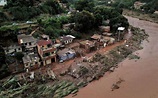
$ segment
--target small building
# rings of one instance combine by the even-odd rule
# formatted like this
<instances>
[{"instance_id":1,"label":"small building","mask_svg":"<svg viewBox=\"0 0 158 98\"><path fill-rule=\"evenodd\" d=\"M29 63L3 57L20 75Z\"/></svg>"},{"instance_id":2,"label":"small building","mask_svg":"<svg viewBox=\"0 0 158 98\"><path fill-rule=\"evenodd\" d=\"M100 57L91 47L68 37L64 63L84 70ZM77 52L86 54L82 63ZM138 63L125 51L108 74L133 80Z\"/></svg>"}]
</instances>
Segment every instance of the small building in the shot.
<instances>
[{"instance_id":1,"label":"small building","mask_svg":"<svg viewBox=\"0 0 158 98\"><path fill-rule=\"evenodd\" d=\"M67 24L63 24L63 28L64 30L71 29L71 27L72 27L76 24L74 23L69 23Z\"/></svg>"},{"instance_id":2,"label":"small building","mask_svg":"<svg viewBox=\"0 0 158 98\"><path fill-rule=\"evenodd\" d=\"M41 37L41 39L45 40L49 40L50 39L48 35L42 34Z\"/></svg>"},{"instance_id":3,"label":"small building","mask_svg":"<svg viewBox=\"0 0 158 98\"><path fill-rule=\"evenodd\" d=\"M71 35L68 35L60 37L60 40L62 44L68 44L73 42L73 39L75 39L75 37Z\"/></svg>"},{"instance_id":4,"label":"small building","mask_svg":"<svg viewBox=\"0 0 158 98\"><path fill-rule=\"evenodd\" d=\"M88 41L90 40L84 40L86 41L81 41L80 44L80 48L84 48L87 53L91 52L96 50L97 48L96 42Z\"/></svg>"},{"instance_id":5,"label":"small building","mask_svg":"<svg viewBox=\"0 0 158 98\"><path fill-rule=\"evenodd\" d=\"M22 34L17 36L19 45L21 45L23 50L23 51L28 52L35 52L36 51L36 47L37 39L36 40L33 36L29 35Z\"/></svg>"},{"instance_id":6,"label":"small building","mask_svg":"<svg viewBox=\"0 0 158 98\"><path fill-rule=\"evenodd\" d=\"M153 13L158 15L158 11L156 11Z\"/></svg>"},{"instance_id":7,"label":"small building","mask_svg":"<svg viewBox=\"0 0 158 98\"><path fill-rule=\"evenodd\" d=\"M91 39L96 40L96 47L101 46L106 47L106 45L114 43L115 39L114 41L114 38L110 37L97 34L94 34L91 38Z\"/></svg>"},{"instance_id":8,"label":"small building","mask_svg":"<svg viewBox=\"0 0 158 98\"><path fill-rule=\"evenodd\" d=\"M106 45L114 44L115 40L115 38L111 37L104 36L101 41L102 41L106 43ZM105 47L105 44L104 45Z\"/></svg>"},{"instance_id":9,"label":"small building","mask_svg":"<svg viewBox=\"0 0 158 98\"><path fill-rule=\"evenodd\" d=\"M57 50L54 46L51 40L39 40L37 43L38 52L42 61L42 65L44 65L44 66L49 64L53 64L51 63L56 62L56 54Z\"/></svg>"},{"instance_id":10,"label":"small building","mask_svg":"<svg viewBox=\"0 0 158 98\"><path fill-rule=\"evenodd\" d=\"M0 6L3 6L7 4L7 0L0 0Z\"/></svg>"},{"instance_id":11,"label":"small building","mask_svg":"<svg viewBox=\"0 0 158 98\"><path fill-rule=\"evenodd\" d=\"M146 4L147 3L141 3L143 2L136 1L134 4L134 8L136 9L140 9L142 6Z\"/></svg>"},{"instance_id":12,"label":"small building","mask_svg":"<svg viewBox=\"0 0 158 98\"><path fill-rule=\"evenodd\" d=\"M27 54L29 55L24 55L24 57L22 58L24 66L24 69L27 70L28 69L29 70L36 69L40 67L40 59L38 55L39 54Z\"/></svg>"},{"instance_id":13,"label":"small building","mask_svg":"<svg viewBox=\"0 0 158 98\"><path fill-rule=\"evenodd\" d=\"M110 36L109 37L113 35L112 33L107 32L103 32L102 35L106 36Z\"/></svg>"},{"instance_id":14,"label":"small building","mask_svg":"<svg viewBox=\"0 0 158 98\"><path fill-rule=\"evenodd\" d=\"M100 41L99 40L101 39L102 35L97 34L93 34L95 35L91 36L91 39L96 40Z\"/></svg>"},{"instance_id":15,"label":"small building","mask_svg":"<svg viewBox=\"0 0 158 98\"><path fill-rule=\"evenodd\" d=\"M125 27L118 27L117 31L118 33L118 41L122 40L124 36L125 31Z\"/></svg>"},{"instance_id":16,"label":"small building","mask_svg":"<svg viewBox=\"0 0 158 98\"><path fill-rule=\"evenodd\" d=\"M110 32L110 26L99 26L100 31L103 32Z\"/></svg>"},{"instance_id":17,"label":"small building","mask_svg":"<svg viewBox=\"0 0 158 98\"><path fill-rule=\"evenodd\" d=\"M70 59L74 58L76 55L75 50L67 48L66 48L62 50L59 50L57 53L57 54L59 58L59 62L63 62Z\"/></svg>"},{"instance_id":18,"label":"small building","mask_svg":"<svg viewBox=\"0 0 158 98\"><path fill-rule=\"evenodd\" d=\"M21 46L20 46L17 44L13 44L8 47L5 47L3 48L5 52L5 54L11 54L17 52L22 52L22 50Z\"/></svg>"}]
</instances>

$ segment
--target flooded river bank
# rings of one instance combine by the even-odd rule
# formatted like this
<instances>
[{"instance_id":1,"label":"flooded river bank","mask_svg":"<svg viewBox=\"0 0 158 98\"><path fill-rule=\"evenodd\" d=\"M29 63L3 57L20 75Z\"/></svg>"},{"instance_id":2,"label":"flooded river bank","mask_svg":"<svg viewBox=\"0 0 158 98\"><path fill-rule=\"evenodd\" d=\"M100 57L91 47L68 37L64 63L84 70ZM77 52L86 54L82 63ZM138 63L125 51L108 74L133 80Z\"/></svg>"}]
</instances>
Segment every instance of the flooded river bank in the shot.
<instances>
[{"instance_id":1,"label":"flooded river bank","mask_svg":"<svg viewBox=\"0 0 158 98\"><path fill-rule=\"evenodd\" d=\"M129 21L129 23L135 27L138 27L145 30L149 35L149 42L145 41L144 41L142 45L145 48L136 52L135 53L142 58L137 61L133 60L128 60L128 58L119 64L119 67L112 73L106 73L103 78L102 78L97 81L91 83L87 86L84 88L80 89L76 96L72 98L158 98L158 51L157 52L158 46L158 39L157 41L158 35L158 24L153 23L141 20L135 18L127 17ZM119 78L123 79L125 81L120 84L120 88L116 90L112 91L111 90L111 86L119 80ZM66 98L70 98L73 96L71 95Z\"/></svg>"}]
</instances>

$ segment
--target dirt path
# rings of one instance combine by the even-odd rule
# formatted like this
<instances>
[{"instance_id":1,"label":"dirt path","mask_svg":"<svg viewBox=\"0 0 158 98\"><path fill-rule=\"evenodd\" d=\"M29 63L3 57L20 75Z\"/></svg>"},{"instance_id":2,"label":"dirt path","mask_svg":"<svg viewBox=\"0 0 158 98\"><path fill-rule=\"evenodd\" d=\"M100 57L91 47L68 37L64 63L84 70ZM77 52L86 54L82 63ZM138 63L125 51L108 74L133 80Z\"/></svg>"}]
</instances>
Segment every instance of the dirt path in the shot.
<instances>
[{"instance_id":1,"label":"dirt path","mask_svg":"<svg viewBox=\"0 0 158 98\"><path fill-rule=\"evenodd\" d=\"M139 27L146 30L146 31L149 35L149 43L145 41L144 41L142 45L143 45L144 49L137 51L136 54L138 54L141 58L141 59L137 61L133 60L129 60L127 59L123 61L123 62L119 64L119 68L118 68L112 73L106 73L104 77L97 81L93 82L86 87L81 89L80 90L77 95L73 98L158 98L158 50L157 52L158 46L158 39L157 41L158 35L158 24L153 23L141 20L135 18L127 17L129 20L130 24L136 27ZM120 84L120 88L114 91L111 91L111 86L119 80L119 78L120 78L126 81ZM70 98L73 96L71 95L66 98Z\"/></svg>"}]
</instances>

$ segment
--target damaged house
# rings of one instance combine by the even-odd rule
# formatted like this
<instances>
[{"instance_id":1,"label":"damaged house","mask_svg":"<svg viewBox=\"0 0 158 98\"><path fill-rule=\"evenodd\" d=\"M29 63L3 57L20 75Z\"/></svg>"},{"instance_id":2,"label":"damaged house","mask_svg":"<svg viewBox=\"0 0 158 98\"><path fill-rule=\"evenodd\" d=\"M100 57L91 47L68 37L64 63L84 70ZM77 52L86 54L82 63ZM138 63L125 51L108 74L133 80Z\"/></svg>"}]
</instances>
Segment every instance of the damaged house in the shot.
<instances>
[{"instance_id":1,"label":"damaged house","mask_svg":"<svg viewBox=\"0 0 158 98\"><path fill-rule=\"evenodd\" d=\"M23 50L23 52L35 52L36 51L36 47L37 39L36 40L33 36L29 35L22 34L17 36L19 45L21 45Z\"/></svg>"},{"instance_id":2,"label":"damaged house","mask_svg":"<svg viewBox=\"0 0 158 98\"><path fill-rule=\"evenodd\" d=\"M39 54L27 54L29 55L25 55L22 59L23 59L24 67L24 69L27 70L28 69L29 70L36 69L40 67L40 59L38 55Z\"/></svg>"},{"instance_id":3,"label":"damaged house","mask_svg":"<svg viewBox=\"0 0 158 98\"><path fill-rule=\"evenodd\" d=\"M56 54L57 50L53 45L52 41L50 40L39 40L37 43L38 52L42 61L42 64L40 64L45 66L46 65L53 64L51 63L56 62Z\"/></svg>"},{"instance_id":4,"label":"damaged house","mask_svg":"<svg viewBox=\"0 0 158 98\"><path fill-rule=\"evenodd\" d=\"M66 48L62 50L59 50L57 53L59 60L59 62L63 62L70 59L74 58L76 55L75 51L72 49Z\"/></svg>"},{"instance_id":5,"label":"damaged house","mask_svg":"<svg viewBox=\"0 0 158 98\"><path fill-rule=\"evenodd\" d=\"M91 41L87 40L83 40L85 41L81 41L80 44L80 48L86 49L85 50L85 52L89 53L98 49L97 48L96 42Z\"/></svg>"},{"instance_id":6,"label":"damaged house","mask_svg":"<svg viewBox=\"0 0 158 98\"><path fill-rule=\"evenodd\" d=\"M60 40L62 44L68 44L73 42L73 39L75 39L75 37L71 35L68 35L60 37Z\"/></svg>"},{"instance_id":7,"label":"damaged house","mask_svg":"<svg viewBox=\"0 0 158 98\"><path fill-rule=\"evenodd\" d=\"M5 54L12 54L16 52L22 52L22 50L21 46L20 46L17 44L13 44L8 47L5 47L3 48L5 52Z\"/></svg>"}]
</instances>

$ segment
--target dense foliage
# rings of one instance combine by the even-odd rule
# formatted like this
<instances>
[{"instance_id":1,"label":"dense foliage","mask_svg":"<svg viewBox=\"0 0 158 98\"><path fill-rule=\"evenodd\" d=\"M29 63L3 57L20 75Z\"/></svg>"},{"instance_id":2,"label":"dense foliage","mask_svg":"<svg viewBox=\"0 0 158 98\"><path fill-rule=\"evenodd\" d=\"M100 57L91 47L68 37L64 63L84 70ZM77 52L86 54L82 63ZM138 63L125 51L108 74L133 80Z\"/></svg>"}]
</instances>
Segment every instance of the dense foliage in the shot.
<instances>
[{"instance_id":1,"label":"dense foliage","mask_svg":"<svg viewBox=\"0 0 158 98\"><path fill-rule=\"evenodd\" d=\"M94 3L94 1L92 0L80 0L76 2L75 6L77 10L82 11L82 10L93 11Z\"/></svg>"},{"instance_id":2,"label":"dense foliage","mask_svg":"<svg viewBox=\"0 0 158 98\"><path fill-rule=\"evenodd\" d=\"M149 0L151 1L147 0L140 0L147 3L143 6L142 5L142 10L143 8L145 12L148 13L153 13L158 10L158 1L156 0Z\"/></svg>"},{"instance_id":3,"label":"dense foliage","mask_svg":"<svg viewBox=\"0 0 158 98\"><path fill-rule=\"evenodd\" d=\"M87 11L83 11L81 12L76 14L75 17L76 29L82 31L88 31L88 30L93 28L94 26L95 21L95 17L94 17L93 13L91 13Z\"/></svg>"},{"instance_id":4,"label":"dense foliage","mask_svg":"<svg viewBox=\"0 0 158 98\"><path fill-rule=\"evenodd\" d=\"M128 21L125 17L120 15L120 16L110 19L110 23L109 24L113 31L116 31L118 27L126 27L124 28L128 29L129 25Z\"/></svg>"},{"instance_id":5,"label":"dense foliage","mask_svg":"<svg viewBox=\"0 0 158 98\"><path fill-rule=\"evenodd\" d=\"M124 8L133 9L134 7L134 3L137 1L141 1L139 2L147 3L141 7L142 10L147 13L152 13L156 11L157 9L158 11L158 7L157 4L158 6L158 1L156 0L115 0L115 2L111 5L115 7Z\"/></svg>"},{"instance_id":6,"label":"dense foliage","mask_svg":"<svg viewBox=\"0 0 158 98\"><path fill-rule=\"evenodd\" d=\"M6 60L5 53L2 47L0 47L0 79L1 79L9 75L8 67L7 66L5 60Z\"/></svg>"},{"instance_id":7,"label":"dense foliage","mask_svg":"<svg viewBox=\"0 0 158 98\"><path fill-rule=\"evenodd\" d=\"M42 13L45 13L53 15L58 14L62 12L63 12L63 10L59 4L56 0L47 0L46 2L42 3L38 2L34 0L8 0L8 2L6 6L3 8L7 10L6 11L10 13L13 17L12 19L15 20L27 20L36 16Z\"/></svg>"}]
</instances>

